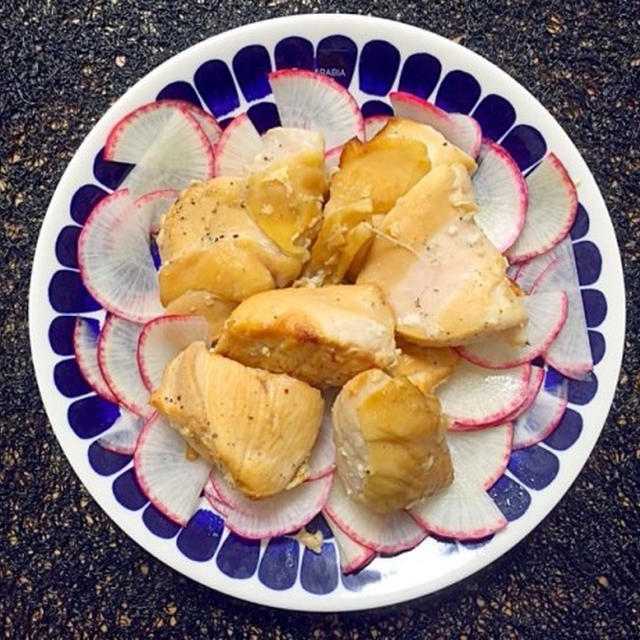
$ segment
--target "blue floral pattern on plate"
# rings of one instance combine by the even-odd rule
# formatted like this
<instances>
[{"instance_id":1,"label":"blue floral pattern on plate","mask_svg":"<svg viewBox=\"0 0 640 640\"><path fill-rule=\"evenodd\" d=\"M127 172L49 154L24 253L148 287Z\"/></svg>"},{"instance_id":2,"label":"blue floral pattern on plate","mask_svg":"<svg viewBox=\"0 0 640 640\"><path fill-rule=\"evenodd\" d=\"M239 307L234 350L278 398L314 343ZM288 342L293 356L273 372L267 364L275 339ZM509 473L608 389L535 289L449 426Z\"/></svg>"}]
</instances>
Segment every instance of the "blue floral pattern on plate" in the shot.
<instances>
[{"instance_id":1,"label":"blue floral pattern on plate","mask_svg":"<svg viewBox=\"0 0 640 640\"><path fill-rule=\"evenodd\" d=\"M294 538L287 536L261 542L245 540L225 530L223 517L203 506L183 528L171 521L151 505L137 483L130 456L106 450L95 440L118 418L119 408L94 394L83 380L73 356L72 335L75 316L100 311L100 306L82 285L76 258L79 231L95 205L122 182L132 166L104 161L102 149L96 149L93 173L97 184L83 184L69 200L69 223L60 230L53 249L60 267L52 276L49 285L49 302L59 315L50 324L48 337L52 352L61 357L51 374L60 394L73 399L67 410L68 426L79 439L86 440L86 457L94 473L110 484L114 496L123 507L137 513L144 526L159 539L171 540L177 550L192 562L208 563L236 581L255 577L265 588L283 592L299 584L305 591L321 596L342 588L355 592L383 579L383 573L370 567L351 577L340 575L337 549L324 519L319 515L307 526L310 531L321 530L325 540L319 555L303 547ZM246 101L249 115L260 132L280 123L266 76L274 68L297 67L322 71L346 87L353 87L355 77L363 97L361 104L365 116L392 113L385 96L395 88L429 99L446 110L473 114L480 124L485 136L501 142L524 172L536 165L547 152L547 143L539 130L523 121L506 95L484 94L479 79L464 69L453 69L443 74L443 63L430 51L417 51L404 58L396 46L381 39L367 41L360 49L350 37L336 32L320 39L316 45L295 33L279 40L271 50L258 43L241 48L226 62L218 58L202 61L189 78L176 79L153 94L159 99L180 99L210 110L224 126ZM574 445L582 435L582 410L595 396L599 383L593 373L584 382L569 381L569 407L556 431L539 445L512 453L507 470L488 492L509 521L520 519L530 507L533 495L553 483L562 464L559 455ZM571 233L583 294L589 328L598 327L607 315L607 300L597 285L603 262L597 245L585 239L590 227L589 213L581 203ZM488 544L490 539L466 545L447 541L434 542L434 554L445 555ZM589 336L595 363L605 355L606 343L601 332L591 330Z\"/></svg>"}]
</instances>

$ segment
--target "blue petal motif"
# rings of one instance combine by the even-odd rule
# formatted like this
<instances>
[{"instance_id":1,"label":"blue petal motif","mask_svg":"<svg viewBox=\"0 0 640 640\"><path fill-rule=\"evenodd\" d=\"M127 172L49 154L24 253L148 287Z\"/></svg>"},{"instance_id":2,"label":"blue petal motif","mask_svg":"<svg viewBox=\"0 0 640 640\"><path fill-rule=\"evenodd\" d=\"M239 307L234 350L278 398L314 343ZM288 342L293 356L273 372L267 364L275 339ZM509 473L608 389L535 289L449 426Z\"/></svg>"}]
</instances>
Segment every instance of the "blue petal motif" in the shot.
<instances>
[{"instance_id":1,"label":"blue petal motif","mask_svg":"<svg viewBox=\"0 0 640 640\"><path fill-rule=\"evenodd\" d=\"M66 397L73 398L88 394L92 391L79 369L75 358L70 358L57 363L54 368L54 383L60 393Z\"/></svg>"},{"instance_id":2,"label":"blue petal motif","mask_svg":"<svg viewBox=\"0 0 640 640\"><path fill-rule=\"evenodd\" d=\"M478 122L482 129L483 136L491 139L497 141L506 133L516 120L516 112L510 102L501 96L494 94L489 94L483 98L475 109L472 115Z\"/></svg>"},{"instance_id":3,"label":"blue petal motif","mask_svg":"<svg viewBox=\"0 0 640 640\"><path fill-rule=\"evenodd\" d=\"M48 335L50 344L54 352L59 355L74 355L73 340L73 333L76 320L76 316L57 316L50 324Z\"/></svg>"},{"instance_id":4,"label":"blue petal motif","mask_svg":"<svg viewBox=\"0 0 640 640\"><path fill-rule=\"evenodd\" d=\"M318 531L322 532L323 539L333 539L333 534L326 521L322 513L318 513L305 527L307 531L311 533L315 533Z\"/></svg>"},{"instance_id":5,"label":"blue petal motif","mask_svg":"<svg viewBox=\"0 0 640 640\"><path fill-rule=\"evenodd\" d=\"M474 540L462 540L458 542L461 546L472 550L480 548L484 546L490 542L493 538L495 534L491 534L485 537Z\"/></svg>"},{"instance_id":6,"label":"blue petal motif","mask_svg":"<svg viewBox=\"0 0 640 640\"><path fill-rule=\"evenodd\" d=\"M569 380L568 397L570 403L580 405L586 405L592 400L596 393L598 388L598 381L596 375L591 371L584 380L580 381L573 380Z\"/></svg>"},{"instance_id":7,"label":"blue petal motif","mask_svg":"<svg viewBox=\"0 0 640 640\"><path fill-rule=\"evenodd\" d=\"M300 545L298 541L292 538L278 537L270 540L266 548L259 567L258 577L265 586L275 590L284 590L293 586L296 582L300 550Z\"/></svg>"},{"instance_id":8,"label":"blue petal motif","mask_svg":"<svg viewBox=\"0 0 640 640\"><path fill-rule=\"evenodd\" d=\"M521 124L514 127L505 137L500 143L512 156L522 171L538 162L546 154L547 148L545 140L537 129L529 125Z\"/></svg>"},{"instance_id":9,"label":"blue petal motif","mask_svg":"<svg viewBox=\"0 0 640 640\"><path fill-rule=\"evenodd\" d=\"M581 241L573 245L580 285L583 286L590 285L597 281L600 276L602 265L602 258L598 248L592 241Z\"/></svg>"},{"instance_id":10,"label":"blue petal motif","mask_svg":"<svg viewBox=\"0 0 640 640\"><path fill-rule=\"evenodd\" d=\"M269 53L265 47L261 45L252 45L243 48L236 53L233 59L232 64L235 74L236 79L244 96L247 101L251 101L263 98L271 93L271 88L268 79L268 75L271 71L271 63Z\"/></svg>"},{"instance_id":11,"label":"blue petal motif","mask_svg":"<svg viewBox=\"0 0 640 640\"><path fill-rule=\"evenodd\" d=\"M261 134L274 127L280 126L280 120L276 105L274 103L263 102L252 105L248 110L247 114L258 131Z\"/></svg>"},{"instance_id":12,"label":"blue petal motif","mask_svg":"<svg viewBox=\"0 0 640 640\"><path fill-rule=\"evenodd\" d=\"M296 68L314 70L315 66L313 43L301 37L293 36L282 40L275 46L275 65L277 69Z\"/></svg>"},{"instance_id":13,"label":"blue petal motif","mask_svg":"<svg viewBox=\"0 0 640 640\"><path fill-rule=\"evenodd\" d=\"M92 438L99 435L108 429L120 415L119 408L114 404L98 396L94 395L80 399L74 402L69 406L67 414L68 421L72 429L77 436L83 439Z\"/></svg>"},{"instance_id":14,"label":"blue petal motif","mask_svg":"<svg viewBox=\"0 0 640 640\"><path fill-rule=\"evenodd\" d=\"M362 590L366 585L378 582L382 579L382 577L379 571L366 568L356 573L348 574L341 574L341 581L345 588L351 591L358 592Z\"/></svg>"},{"instance_id":15,"label":"blue petal motif","mask_svg":"<svg viewBox=\"0 0 640 640\"><path fill-rule=\"evenodd\" d=\"M89 293L85 287L77 271L59 270L53 275L49 285L49 300L52 307L57 311L61 313L81 313L99 310L101 306Z\"/></svg>"},{"instance_id":16,"label":"blue petal motif","mask_svg":"<svg viewBox=\"0 0 640 640\"><path fill-rule=\"evenodd\" d=\"M190 83L183 81L176 81L165 86L157 95L156 100L180 100L188 102L199 108L202 106L199 98L196 92Z\"/></svg>"},{"instance_id":17,"label":"blue petal motif","mask_svg":"<svg viewBox=\"0 0 640 640\"><path fill-rule=\"evenodd\" d=\"M97 155L94 161L93 173L97 180L110 189L114 190L118 188L121 183L132 169L134 165L130 164L104 160L104 147Z\"/></svg>"},{"instance_id":18,"label":"blue petal motif","mask_svg":"<svg viewBox=\"0 0 640 640\"><path fill-rule=\"evenodd\" d=\"M171 539L177 534L180 529L179 525L172 521L159 511L153 504L149 504L143 513L142 519L149 530L156 535L165 539Z\"/></svg>"},{"instance_id":19,"label":"blue petal motif","mask_svg":"<svg viewBox=\"0 0 640 640\"><path fill-rule=\"evenodd\" d=\"M316 67L318 71L333 78L335 81L348 88L352 80L355 68L358 50L355 42L346 36L338 35L334 35L323 38L318 44L316 54Z\"/></svg>"},{"instance_id":20,"label":"blue petal motif","mask_svg":"<svg viewBox=\"0 0 640 640\"><path fill-rule=\"evenodd\" d=\"M594 331L588 331L590 346L594 365L599 363L604 356L606 349L606 344L604 336L600 332Z\"/></svg>"},{"instance_id":21,"label":"blue petal motif","mask_svg":"<svg viewBox=\"0 0 640 640\"><path fill-rule=\"evenodd\" d=\"M376 115L386 115L393 116L393 110L391 106L384 102L377 100L371 100L364 103L361 108L361 111L364 117L368 117Z\"/></svg>"},{"instance_id":22,"label":"blue petal motif","mask_svg":"<svg viewBox=\"0 0 640 640\"><path fill-rule=\"evenodd\" d=\"M398 90L407 92L424 99L428 99L435 88L439 79L442 68L441 64L437 58L427 53L417 53L408 57L404 64L399 81Z\"/></svg>"},{"instance_id":23,"label":"blue petal motif","mask_svg":"<svg viewBox=\"0 0 640 640\"><path fill-rule=\"evenodd\" d=\"M579 203L575 220L570 231L571 238L574 240L581 238L587 234L590 226L589 219L589 215L581 203Z\"/></svg>"},{"instance_id":24,"label":"blue petal motif","mask_svg":"<svg viewBox=\"0 0 640 640\"><path fill-rule=\"evenodd\" d=\"M540 490L545 488L553 481L557 474L559 469L559 463L558 459L554 454L539 446L533 447L512 452L508 468L521 482L531 489Z\"/></svg>"},{"instance_id":25,"label":"blue petal motif","mask_svg":"<svg viewBox=\"0 0 640 640\"><path fill-rule=\"evenodd\" d=\"M400 54L397 48L386 41L380 40L374 40L366 43L361 52L359 64L359 84L362 91L369 94L381 96L386 96L392 87L399 68L400 60Z\"/></svg>"},{"instance_id":26,"label":"blue petal motif","mask_svg":"<svg viewBox=\"0 0 640 640\"><path fill-rule=\"evenodd\" d=\"M78 269L77 255L78 239L81 229L79 226L66 226L62 228L56 240L55 250L56 256L61 265L66 267Z\"/></svg>"},{"instance_id":27,"label":"blue petal motif","mask_svg":"<svg viewBox=\"0 0 640 640\"><path fill-rule=\"evenodd\" d=\"M219 545L224 528L224 520L209 510L199 509L192 517L187 525L180 533L177 539L177 548L187 557L194 561L203 562L210 560L214 555Z\"/></svg>"},{"instance_id":28,"label":"blue petal motif","mask_svg":"<svg viewBox=\"0 0 640 640\"><path fill-rule=\"evenodd\" d=\"M222 60L211 60L202 64L196 71L194 77L195 86L206 105L214 116L219 117L227 114L240 106L238 95L230 70Z\"/></svg>"},{"instance_id":29,"label":"blue petal motif","mask_svg":"<svg viewBox=\"0 0 640 640\"><path fill-rule=\"evenodd\" d=\"M93 184L86 184L79 188L72 197L70 205L70 214L73 220L82 226L93 209L102 199L108 195L107 191Z\"/></svg>"},{"instance_id":30,"label":"blue petal motif","mask_svg":"<svg viewBox=\"0 0 640 640\"><path fill-rule=\"evenodd\" d=\"M481 89L477 80L469 73L459 70L455 70L448 73L443 79L438 89L435 104L447 112L465 113L469 113L479 99L481 93Z\"/></svg>"},{"instance_id":31,"label":"blue petal motif","mask_svg":"<svg viewBox=\"0 0 640 640\"><path fill-rule=\"evenodd\" d=\"M231 531L223 543L217 556L216 561L217 566L224 574L237 579L246 579L251 577L256 571L258 564L260 549L260 541L256 540L249 540L238 536Z\"/></svg>"},{"instance_id":32,"label":"blue petal motif","mask_svg":"<svg viewBox=\"0 0 640 640\"><path fill-rule=\"evenodd\" d=\"M321 554L316 554L305 547L301 567L300 578L301 586L308 592L321 595L330 593L335 590L338 585L338 575L339 571L336 550L334 544L330 542L323 543Z\"/></svg>"},{"instance_id":33,"label":"blue petal motif","mask_svg":"<svg viewBox=\"0 0 640 640\"><path fill-rule=\"evenodd\" d=\"M572 409L567 408L559 424L552 434L544 440L545 444L557 450L565 450L571 447L577 440L582 432L583 424L582 418L580 414Z\"/></svg>"},{"instance_id":34,"label":"blue petal motif","mask_svg":"<svg viewBox=\"0 0 640 640\"><path fill-rule=\"evenodd\" d=\"M105 476L112 475L126 466L132 458L132 456L118 453L110 451L104 448L97 442L93 442L89 447L88 452L88 457L91 467L99 474Z\"/></svg>"},{"instance_id":35,"label":"blue petal motif","mask_svg":"<svg viewBox=\"0 0 640 640\"><path fill-rule=\"evenodd\" d=\"M118 477L113 483L112 488L114 496L121 505L130 510L135 511L139 510L147 504L148 500L140 488L136 478L134 469L130 468Z\"/></svg>"},{"instance_id":36,"label":"blue petal motif","mask_svg":"<svg viewBox=\"0 0 640 640\"><path fill-rule=\"evenodd\" d=\"M513 521L521 517L526 512L530 505L531 501L531 497L526 489L509 477L502 475L489 491L489 494L508 521Z\"/></svg>"},{"instance_id":37,"label":"blue petal motif","mask_svg":"<svg viewBox=\"0 0 640 640\"><path fill-rule=\"evenodd\" d=\"M583 289L581 292L586 318L587 326L591 328L599 326L604 320L607 314L608 309L606 299L604 295L601 291L594 289Z\"/></svg>"}]
</instances>

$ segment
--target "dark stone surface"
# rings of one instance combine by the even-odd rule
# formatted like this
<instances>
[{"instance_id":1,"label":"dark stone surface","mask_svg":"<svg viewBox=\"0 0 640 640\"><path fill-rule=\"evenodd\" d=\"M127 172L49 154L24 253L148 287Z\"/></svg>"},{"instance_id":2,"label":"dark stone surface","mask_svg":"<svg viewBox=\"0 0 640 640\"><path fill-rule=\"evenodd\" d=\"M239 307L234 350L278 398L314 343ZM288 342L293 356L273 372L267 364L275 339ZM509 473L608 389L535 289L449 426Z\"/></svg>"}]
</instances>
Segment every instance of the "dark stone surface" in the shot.
<instances>
[{"instance_id":1,"label":"dark stone surface","mask_svg":"<svg viewBox=\"0 0 640 640\"><path fill-rule=\"evenodd\" d=\"M638 395L640 384L637 301L640 296L638 186L640 182L640 3L618 0L560 2L468 1L396 3L384 0L327 2L142 0L137 1L5 0L0 5L0 50L3 62L0 85L0 194L2 318L0 324L2 406L0 437L0 629L6 638L192 637L277 638L508 638L639 637L640 517L640 439ZM571 135L594 173L610 209L624 256L630 308L627 349L618 392L602 437L574 487L541 526L511 552L482 573L437 596L373 613L323 616L285 613L245 604L194 584L146 554L111 523L78 482L51 433L37 392L29 355L26 302L31 260L39 226L57 181L78 145L107 107L142 75L173 54L210 35L259 19L297 12L338 11L376 14L422 26L457 40L501 66L540 99Z\"/></svg>"}]
</instances>

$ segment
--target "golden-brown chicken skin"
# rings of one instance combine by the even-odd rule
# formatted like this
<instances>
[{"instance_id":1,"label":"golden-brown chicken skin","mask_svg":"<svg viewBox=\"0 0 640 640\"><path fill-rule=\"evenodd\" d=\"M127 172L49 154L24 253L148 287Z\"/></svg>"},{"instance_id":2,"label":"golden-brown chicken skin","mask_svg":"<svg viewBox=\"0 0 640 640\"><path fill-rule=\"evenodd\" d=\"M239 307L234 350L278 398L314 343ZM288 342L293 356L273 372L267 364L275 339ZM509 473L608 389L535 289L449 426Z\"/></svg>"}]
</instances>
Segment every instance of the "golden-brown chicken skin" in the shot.
<instances>
[{"instance_id":1,"label":"golden-brown chicken skin","mask_svg":"<svg viewBox=\"0 0 640 640\"><path fill-rule=\"evenodd\" d=\"M166 368L161 385L151 398L151 404L169 418L170 422L199 454L218 466L231 482L249 497L257 499L274 495L303 481L308 475L306 464L323 418L324 402L320 392L307 384L290 376L248 367L208 351L203 343L193 343L173 360Z\"/></svg>"},{"instance_id":2,"label":"golden-brown chicken skin","mask_svg":"<svg viewBox=\"0 0 640 640\"><path fill-rule=\"evenodd\" d=\"M357 279L357 283L375 283L381 288L387 301L395 313L398 333L407 340L428 346L454 346L475 341L499 331L522 324L526 319L523 308L506 277L506 260L488 240L472 218L476 208L473 191L467 170L463 165L441 166L433 169L404 196L400 199L379 226L379 230Z\"/></svg>"},{"instance_id":3,"label":"golden-brown chicken skin","mask_svg":"<svg viewBox=\"0 0 640 640\"><path fill-rule=\"evenodd\" d=\"M216 347L216 352L249 365L289 374L316 386L340 386L358 372L373 367L389 367L395 362L394 321L393 314L375 285L335 285L318 288L287 288L261 293L244 301L231 314Z\"/></svg>"},{"instance_id":4,"label":"golden-brown chicken skin","mask_svg":"<svg viewBox=\"0 0 640 640\"><path fill-rule=\"evenodd\" d=\"M349 495L354 499L375 511L382 514L406 507L418 500L450 484L452 480L452 464L444 435L446 427L442 420L438 400L432 395L424 395L404 377L393 378L379 369L372 369L361 373L348 382L339 393L332 409L333 435L337 453L336 458L337 471Z\"/></svg>"}]
</instances>

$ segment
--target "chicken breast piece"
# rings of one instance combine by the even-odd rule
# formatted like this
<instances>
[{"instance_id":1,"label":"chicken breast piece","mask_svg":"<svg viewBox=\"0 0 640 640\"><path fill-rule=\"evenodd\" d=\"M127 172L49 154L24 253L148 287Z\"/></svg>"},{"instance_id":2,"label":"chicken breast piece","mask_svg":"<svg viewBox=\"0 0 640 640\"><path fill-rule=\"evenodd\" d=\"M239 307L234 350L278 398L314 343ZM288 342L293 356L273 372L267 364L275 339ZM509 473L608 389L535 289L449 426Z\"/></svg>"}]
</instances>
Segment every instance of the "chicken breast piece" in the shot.
<instances>
[{"instance_id":1,"label":"chicken breast piece","mask_svg":"<svg viewBox=\"0 0 640 640\"><path fill-rule=\"evenodd\" d=\"M315 237L322 219L322 208L327 187L324 166L324 142L321 134L305 130L277 127L262 135L263 151L254 163L253 172L249 175L247 203L249 213L265 234L285 253L305 261L309 258L308 248Z\"/></svg>"},{"instance_id":2,"label":"chicken breast piece","mask_svg":"<svg viewBox=\"0 0 640 640\"><path fill-rule=\"evenodd\" d=\"M251 368L208 351L203 343L193 343L173 360L165 370L161 386L151 397L151 404L168 418L195 451L219 467L231 482L249 497L257 499L274 495L303 481L308 475L306 464L323 420L324 403L321 393L305 383L289 376Z\"/></svg>"},{"instance_id":3,"label":"chicken breast piece","mask_svg":"<svg viewBox=\"0 0 640 640\"><path fill-rule=\"evenodd\" d=\"M318 386L340 386L357 373L372 367L388 367L395 362L394 321L393 314L384 301L378 288L373 285L335 285L319 288L288 288L258 294L244 301L231 314L215 349L216 353L232 358L247 365L260 367L276 372L284 372Z\"/></svg>"},{"instance_id":4,"label":"chicken breast piece","mask_svg":"<svg viewBox=\"0 0 640 640\"><path fill-rule=\"evenodd\" d=\"M177 201L163 218L157 241L163 263L159 275L162 302L165 306L189 290L202 290L223 299L240 300L259 291L290 284L300 272L302 264L300 260L287 255L263 233L247 211L248 183L244 178L218 177L195 184L184 190Z\"/></svg>"},{"instance_id":5,"label":"chicken breast piece","mask_svg":"<svg viewBox=\"0 0 640 640\"><path fill-rule=\"evenodd\" d=\"M407 340L428 346L460 345L478 340L490 334L522 324L526 321L524 310L506 275L507 261L488 240L474 221L472 215L476 209L471 183L466 169L463 165L441 166L434 169L401 198L381 223L376 237L357 279L357 283L375 283L381 288L386 299L395 312L398 333Z\"/></svg>"},{"instance_id":6,"label":"chicken breast piece","mask_svg":"<svg viewBox=\"0 0 640 640\"><path fill-rule=\"evenodd\" d=\"M397 341L400 352L396 363L388 372L395 377L401 376L405 377L425 395L431 394L436 386L450 376L460 358L456 352L446 347L424 347L404 341Z\"/></svg>"},{"instance_id":7,"label":"chicken breast piece","mask_svg":"<svg viewBox=\"0 0 640 640\"><path fill-rule=\"evenodd\" d=\"M337 452L336 461L338 473L351 497L375 511L384 514L405 507L452 483L453 474L450 456L445 438L446 425L442 420L438 400L432 395L424 395L406 378L393 378L379 369L372 369L361 373L348 382L339 393L332 408L333 434Z\"/></svg>"},{"instance_id":8,"label":"chicken breast piece","mask_svg":"<svg viewBox=\"0 0 640 640\"><path fill-rule=\"evenodd\" d=\"M195 290L189 289L169 303L166 308L167 314L186 315L196 315L203 316L208 322L211 334L212 340L216 341L221 334L225 322L238 303L222 299L204 290Z\"/></svg>"}]
</instances>

